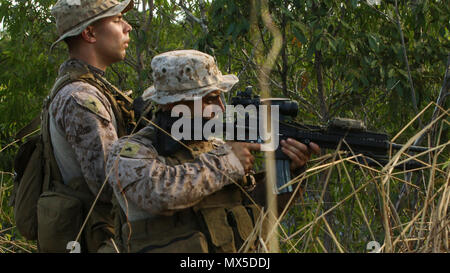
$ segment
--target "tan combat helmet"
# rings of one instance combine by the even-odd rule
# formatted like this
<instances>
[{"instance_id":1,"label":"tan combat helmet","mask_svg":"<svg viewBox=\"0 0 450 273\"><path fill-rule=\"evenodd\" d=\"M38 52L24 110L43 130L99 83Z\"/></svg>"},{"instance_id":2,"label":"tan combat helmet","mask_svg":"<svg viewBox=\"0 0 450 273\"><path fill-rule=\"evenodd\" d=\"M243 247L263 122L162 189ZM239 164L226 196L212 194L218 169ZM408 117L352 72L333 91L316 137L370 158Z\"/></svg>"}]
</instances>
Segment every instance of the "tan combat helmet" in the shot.
<instances>
[{"instance_id":1,"label":"tan combat helmet","mask_svg":"<svg viewBox=\"0 0 450 273\"><path fill-rule=\"evenodd\" d=\"M202 97L213 91L219 90L223 92L227 92L239 81L236 75L223 75L218 68L213 57L207 54L194 50L179 50L167 52L156 56L152 59L151 65L153 72L154 85L145 90L142 97L145 100L151 100L159 104L164 104L176 102L184 100L192 100L196 97Z\"/></svg>"},{"instance_id":2,"label":"tan combat helmet","mask_svg":"<svg viewBox=\"0 0 450 273\"><path fill-rule=\"evenodd\" d=\"M133 0L125 0L121 2L117 0L59 0L54 6L51 11L56 20L57 29L60 36L57 41L52 44L51 49L59 42L68 37L75 36L79 34L88 26L94 22L105 17L114 16L120 13L124 13L133 8Z\"/></svg>"}]
</instances>

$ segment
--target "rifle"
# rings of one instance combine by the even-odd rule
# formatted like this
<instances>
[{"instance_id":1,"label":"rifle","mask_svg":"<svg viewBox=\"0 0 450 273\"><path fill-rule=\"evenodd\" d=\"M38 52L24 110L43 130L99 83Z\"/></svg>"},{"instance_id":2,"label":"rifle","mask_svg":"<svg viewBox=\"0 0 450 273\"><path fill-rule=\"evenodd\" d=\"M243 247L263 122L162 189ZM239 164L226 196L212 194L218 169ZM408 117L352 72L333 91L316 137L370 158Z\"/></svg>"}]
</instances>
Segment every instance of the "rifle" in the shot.
<instances>
[{"instance_id":1,"label":"rifle","mask_svg":"<svg viewBox=\"0 0 450 273\"><path fill-rule=\"evenodd\" d=\"M231 105L235 107L239 105L244 107L251 106L258 111L261 105L269 104L278 106L279 110L278 125L278 140L292 138L306 145L313 141L323 149L330 149L351 152L358 155L355 159L361 163L371 166L384 166L388 161L389 150L400 150L404 145L391 143L387 134L367 130L362 121L340 118L333 119L325 126L302 124L293 120L298 114L298 103L289 99L275 98L263 100L252 94L252 87L248 86L243 92L238 92L236 96L231 98ZM155 115L155 121L162 130L157 130L156 135L159 145L157 149L161 155L168 156L185 147L180 143L194 139L194 135L200 135L202 140L208 140L209 136L203 134L203 129L210 119L201 118L197 127L195 123L195 118L183 116L184 123L189 128L188 133L189 139L169 137L166 132L171 132L173 126L180 118L171 116L171 113L158 111ZM257 118L256 125L250 122L250 112L244 112L245 116L237 118L233 116L233 120L218 121L212 128L213 136L223 137L228 140L248 142L264 143L263 138L259 133L262 121ZM277 193L293 192L292 185L278 190L292 179L290 171L290 160L281 150L280 145L275 151L275 156L277 172ZM393 167L398 169L409 170L424 167L419 161L413 159ZM222 135L223 131L217 132L217 126L236 128L233 132L231 139ZM409 146L407 152L423 152L429 149L425 147ZM259 113L253 113L252 118L259 117ZM257 132L256 137L249 137L253 132ZM244 136L238 134L239 129L244 132ZM244 123L237 122L239 118L244 119ZM183 124L183 132L185 128Z\"/></svg>"},{"instance_id":2,"label":"rifle","mask_svg":"<svg viewBox=\"0 0 450 273\"><path fill-rule=\"evenodd\" d=\"M258 96L252 95L252 87L248 86L243 92L238 92L236 96L231 98L231 105L235 106L240 105L245 106L254 105L258 110L260 105L267 103L271 105L278 105L279 109L279 140L290 138L294 139L306 145L312 142L316 143L323 149L337 149L354 153L356 155L363 154L355 158L360 162L372 166L384 166L388 161L388 157L389 151L402 149L403 145L392 143L390 142L387 134L367 130L362 121L340 118L336 118L332 120L325 126L318 126L298 123L293 120L298 114L298 104L294 101L287 99L274 98L263 100ZM277 172L277 187L280 188L291 180L290 165L289 158L281 151L281 147L278 147L275 152L275 156ZM395 168L406 170L416 169L425 166L418 161L413 159L402 164L395 166ZM415 146L410 146L406 151L413 152L424 152L430 148ZM250 118L246 117L245 127L246 137L249 135L249 131L255 129L248 126ZM277 193L292 192L292 186L287 186ZM240 141L256 142L247 138L246 138ZM235 122L234 128L243 127ZM261 138L258 134L257 142L262 142ZM258 120L258 124L262 121Z\"/></svg>"}]
</instances>

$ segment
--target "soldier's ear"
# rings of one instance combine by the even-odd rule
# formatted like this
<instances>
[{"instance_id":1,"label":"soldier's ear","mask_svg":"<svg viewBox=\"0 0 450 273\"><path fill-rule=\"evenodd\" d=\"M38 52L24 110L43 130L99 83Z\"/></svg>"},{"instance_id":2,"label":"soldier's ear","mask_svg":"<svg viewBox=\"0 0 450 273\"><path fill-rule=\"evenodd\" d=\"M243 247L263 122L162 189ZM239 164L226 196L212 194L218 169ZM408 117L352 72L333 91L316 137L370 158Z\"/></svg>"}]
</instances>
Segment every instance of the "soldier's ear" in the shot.
<instances>
[{"instance_id":1,"label":"soldier's ear","mask_svg":"<svg viewBox=\"0 0 450 273\"><path fill-rule=\"evenodd\" d=\"M87 27L82 31L81 35L83 39L84 40L89 43L95 43L96 41L96 35L94 26L91 25Z\"/></svg>"}]
</instances>

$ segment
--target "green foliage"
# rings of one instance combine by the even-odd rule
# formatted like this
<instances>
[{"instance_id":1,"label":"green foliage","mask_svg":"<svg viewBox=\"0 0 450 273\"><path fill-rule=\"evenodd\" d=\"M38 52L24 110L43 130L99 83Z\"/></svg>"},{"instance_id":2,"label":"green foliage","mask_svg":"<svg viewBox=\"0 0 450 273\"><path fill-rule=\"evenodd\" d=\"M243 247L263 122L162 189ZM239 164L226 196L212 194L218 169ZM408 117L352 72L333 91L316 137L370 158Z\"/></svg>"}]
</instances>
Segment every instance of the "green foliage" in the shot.
<instances>
[{"instance_id":1,"label":"green foliage","mask_svg":"<svg viewBox=\"0 0 450 273\"><path fill-rule=\"evenodd\" d=\"M447 55L450 50L449 7L447 1L398 1L399 16L406 47L402 45L394 1L383 1L377 6L369 6L366 1L302 0L269 0L269 9L272 19L282 35L283 45L270 76L272 95L286 97L297 100L301 107L299 118L303 123L323 122L335 116L361 119L372 129L384 131L394 136L417 114L413 104L420 110L437 99L443 80ZM153 56L169 50L193 48L213 54L217 59L222 72L238 74L241 80L233 92L251 84L259 89L258 75L273 42L273 37L261 19L258 1L213 0L209 1L195 0L175 1L163 0L145 1L136 1L136 9L127 13L125 17L133 27L131 41L126 60L108 69L107 76L110 81L125 90L132 89L134 98L152 84L150 63ZM51 87L57 74L59 65L67 56L66 45L60 44L50 53L50 45L57 37L55 23L49 11L55 0L2 0L0 4L0 22L4 22L0 34L0 149L11 143L16 132L40 112L41 104ZM361 210L354 198L334 213L330 224L337 230L336 236L345 243L345 250L361 252L369 239L381 240L384 236L381 221L378 188L369 185L359 196L362 203L367 205ZM313 219L318 200L317 195L322 185L313 182L320 180L319 176L309 178L308 188L312 190L305 195L305 205L291 211L284 222L288 232L295 232ZM342 169L332 174L327 197L330 204L354 191ZM18 146L13 145L0 153L0 170L11 173L13 156ZM419 122L407 128L397 141L404 142L418 132ZM405 49L417 101L413 103L404 51ZM364 183L364 177L355 170L351 170L354 183ZM12 210L2 210L1 223L10 222ZM375 238L371 234L363 220L362 214L367 216ZM427 123L432 117L428 110L421 118ZM323 235L325 227L321 223L314 231ZM400 191L401 184L390 189L395 195ZM4 179L2 184L11 187L11 179ZM448 138L448 129L444 129L442 139ZM306 251L323 251L312 247ZM2 209L8 205L2 200ZM9 191L3 194L2 198L9 195Z\"/></svg>"}]
</instances>

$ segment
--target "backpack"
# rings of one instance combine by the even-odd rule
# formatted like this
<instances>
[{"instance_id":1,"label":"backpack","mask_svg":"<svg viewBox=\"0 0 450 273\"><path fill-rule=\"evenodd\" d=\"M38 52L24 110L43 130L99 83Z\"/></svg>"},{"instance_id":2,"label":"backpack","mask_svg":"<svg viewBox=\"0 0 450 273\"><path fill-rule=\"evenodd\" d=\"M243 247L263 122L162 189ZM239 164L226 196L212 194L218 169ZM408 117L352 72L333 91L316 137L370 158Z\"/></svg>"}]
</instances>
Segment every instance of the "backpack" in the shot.
<instances>
[{"instance_id":1,"label":"backpack","mask_svg":"<svg viewBox=\"0 0 450 273\"><path fill-rule=\"evenodd\" d=\"M14 207L14 211L16 226L21 235L30 240L37 240L38 234L37 204L41 193L48 189L51 176L56 180L63 181L54 157L49 137L48 115L48 111L50 103L59 90L72 81L68 75L62 77L57 80L49 96L45 99L42 112L16 134L16 140L25 138L37 130L41 124L42 126L38 134L33 135L20 145L19 149L14 158L14 167L15 175L13 185L13 191L11 195L9 205ZM46 127L46 131L41 129Z\"/></svg>"},{"instance_id":2,"label":"backpack","mask_svg":"<svg viewBox=\"0 0 450 273\"><path fill-rule=\"evenodd\" d=\"M27 239L32 240L37 239L37 218L36 207L39 196L42 191L44 171L43 161L41 160L43 151L42 138L40 133L27 138L29 139L21 145L14 159L14 165L15 173L13 189L9 205L14 207L14 212L17 230ZM20 131L18 135L26 131L25 135L32 133L25 128ZM37 129L38 125L27 127L33 131Z\"/></svg>"}]
</instances>

